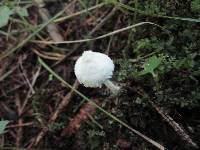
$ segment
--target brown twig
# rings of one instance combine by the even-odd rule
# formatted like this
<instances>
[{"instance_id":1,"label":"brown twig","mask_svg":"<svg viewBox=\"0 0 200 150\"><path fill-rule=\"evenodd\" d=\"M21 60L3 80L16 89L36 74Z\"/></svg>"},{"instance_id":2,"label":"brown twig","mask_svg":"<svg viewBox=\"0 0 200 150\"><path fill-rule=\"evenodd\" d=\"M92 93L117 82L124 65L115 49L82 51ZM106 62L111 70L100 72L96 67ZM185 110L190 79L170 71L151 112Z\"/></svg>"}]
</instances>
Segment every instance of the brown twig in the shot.
<instances>
[{"instance_id":1,"label":"brown twig","mask_svg":"<svg viewBox=\"0 0 200 150\"><path fill-rule=\"evenodd\" d=\"M95 27L94 29L93 27L93 29L89 34L88 36L91 36L97 31L110 19L114 16L117 11L118 10L114 7L110 12L110 13L103 18ZM90 47L90 49L93 49L94 43L93 41Z\"/></svg>"},{"instance_id":2,"label":"brown twig","mask_svg":"<svg viewBox=\"0 0 200 150\"><path fill-rule=\"evenodd\" d=\"M30 88L24 101L21 107L21 112L23 113L26 106L30 97L31 97L31 95L32 93L33 95L32 90L36 82L38 77L40 74L41 66L39 66L35 74L33 75L31 85L32 89Z\"/></svg>"},{"instance_id":3,"label":"brown twig","mask_svg":"<svg viewBox=\"0 0 200 150\"><path fill-rule=\"evenodd\" d=\"M4 135L0 135L0 146L3 147L4 147L5 141Z\"/></svg>"},{"instance_id":4,"label":"brown twig","mask_svg":"<svg viewBox=\"0 0 200 150\"><path fill-rule=\"evenodd\" d=\"M19 66L21 70L22 74L24 78L27 83L27 85L28 85L30 89L32 94L36 93L35 92L32 85L31 85L30 81L27 76L24 70L22 60L24 58L20 58L19 62Z\"/></svg>"},{"instance_id":5,"label":"brown twig","mask_svg":"<svg viewBox=\"0 0 200 150\"><path fill-rule=\"evenodd\" d=\"M21 145L22 140L23 136L23 129L21 125L23 124L23 119L21 118L19 118L18 121L19 128L17 129L16 136L16 147L20 147ZM22 112L21 111L21 104L20 99L18 95L16 95L16 100L15 100L17 108L18 114L18 116L20 116Z\"/></svg>"},{"instance_id":6,"label":"brown twig","mask_svg":"<svg viewBox=\"0 0 200 150\"><path fill-rule=\"evenodd\" d=\"M118 9L115 7L101 20L98 24L97 24L89 34L88 36L91 36L97 31L103 27L104 24L105 26L105 23L115 15ZM121 0L121 3L126 3L127 0Z\"/></svg>"},{"instance_id":7,"label":"brown twig","mask_svg":"<svg viewBox=\"0 0 200 150\"><path fill-rule=\"evenodd\" d=\"M58 117L58 116L63 109L67 106L71 99L74 93L73 89L63 98L63 99L56 109L53 114L50 118L48 122L48 124L50 124L54 122L55 122L55 121ZM33 138L31 142L28 146L28 148L36 147L39 143L41 140L45 135L48 131L48 127L46 126L44 127L43 127L36 137ZM73 83L73 88L75 89L77 89L79 85L78 81L76 80L74 84Z\"/></svg>"},{"instance_id":8,"label":"brown twig","mask_svg":"<svg viewBox=\"0 0 200 150\"><path fill-rule=\"evenodd\" d=\"M33 125L33 122L30 122L26 123L21 123L20 125L18 124L13 125L9 125L8 124L7 129L11 128L15 128L22 127L29 126Z\"/></svg>"},{"instance_id":9,"label":"brown twig","mask_svg":"<svg viewBox=\"0 0 200 150\"><path fill-rule=\"evenodd\" d=\"M181 139L186 142L192 147L198 149L199 147L190 137L180 125L176 122L175 122L173 118L169 116L166 112L153 102L147 93L145 93L145 91L141 88L138 90L134 88L134 92L135 91L140 95L146 97L148 101L152 106L160 115L163 119L164 120L169 124Z\"/></svg>"},{"instance_id":10,"label":"brown twig","mask_svg":"<svg viewBox=\"0 0 200 150\"><path fill-rule=\"evenodd\" d=\"M107 48L104 53L108 55L109 55L110 51L110 48L112 44L113 36L111 36L109 40ZM119 16L118 19L116 21L114 29L115 31L117 28L117 26L120 21L120 20Z\"/></svg>"},{"instance_id":11,"label":"brown twig","mask_svg":"<svg viewBox=\"0 0 200 150\"><path fill-rule=\"evenodd\" d=\"M190 137L178 123L174 121L172 117L171 117L162 109L157 105L150 99L148 99L148 100L156 111L160 114L163 119L164 120L170 125L179 136L183 141L187 142L190 146L195 148L197 149L199 148L197 144L194 142L193 141Z\"/></svg>"}]
</instances>

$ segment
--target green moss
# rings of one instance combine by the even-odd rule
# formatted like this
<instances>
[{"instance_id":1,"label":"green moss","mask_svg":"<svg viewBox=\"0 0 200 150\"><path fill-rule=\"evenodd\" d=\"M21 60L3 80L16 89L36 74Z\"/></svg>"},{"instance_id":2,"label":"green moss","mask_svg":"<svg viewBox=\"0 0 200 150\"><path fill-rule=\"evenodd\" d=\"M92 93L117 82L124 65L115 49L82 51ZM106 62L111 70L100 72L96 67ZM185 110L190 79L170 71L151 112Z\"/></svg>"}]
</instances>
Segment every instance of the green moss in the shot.
<instances>
[{"instance_id":1,"label":"green moss","mask_svg":"<svg viewBox=\"0 0 200 150\"><path fill-rule=\"evenodd\" d=\"M200 1L198 0L192 0L191 4L191 8L192 12L200 14Z\"/></svg>"}]
</instances>

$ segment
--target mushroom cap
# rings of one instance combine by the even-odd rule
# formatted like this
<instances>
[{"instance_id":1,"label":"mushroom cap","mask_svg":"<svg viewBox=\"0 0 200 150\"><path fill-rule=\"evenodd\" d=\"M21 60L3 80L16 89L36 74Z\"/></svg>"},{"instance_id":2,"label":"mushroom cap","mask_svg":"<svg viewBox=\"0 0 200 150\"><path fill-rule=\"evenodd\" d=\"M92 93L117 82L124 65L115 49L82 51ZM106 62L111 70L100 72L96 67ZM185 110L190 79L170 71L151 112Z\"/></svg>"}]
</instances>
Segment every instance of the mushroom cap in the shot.
<instances>
[{"instance_id":1,"label":"mushroom cap","mask_svg":"<svg viewBox=\"0 0 200 150\"><path fill-rule=\"evenodd\" d=\"M75 74L79 82L85 86L86 87L101 87L103 83L107 80L112 77L114 69L114 65L112 60L106 55L102 53L89 51L84 51L83 53L76 62L74 72L75 70Z\"/></svg>"}]
</instances>

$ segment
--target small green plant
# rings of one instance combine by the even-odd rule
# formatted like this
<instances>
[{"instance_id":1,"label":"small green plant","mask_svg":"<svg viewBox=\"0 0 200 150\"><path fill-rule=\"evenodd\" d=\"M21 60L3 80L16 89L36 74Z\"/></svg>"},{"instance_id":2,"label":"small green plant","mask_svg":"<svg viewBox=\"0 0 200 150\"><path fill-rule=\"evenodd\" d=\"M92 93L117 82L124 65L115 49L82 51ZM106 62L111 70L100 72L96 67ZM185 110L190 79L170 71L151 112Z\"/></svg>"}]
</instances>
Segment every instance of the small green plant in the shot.
<instances>
[{"instance_id":1,"label":"small green plant","mask_svg":"<svg viewBox=\"0 0 200 150\"><path fill-rule=\"evenodd\" d=\"M11 9L9 7L5 6L0 6L0 19L1 17L0 22L0 28L8 24L9 18L12 13L13 13Z\"/></svg>"},{"instance_id":2,"label":"small green plant","mask_svg":"<svg viewBox=\"0 0 200 150\"><path fill-rule=\"evenodd\" d=\"M134 51L135 53L139 53L141 49L142 50L146 49L149 48L147 49L151 48L151 41L147 38L143 38L145 39L142 39L136 42L136 47L135 45Z\"/></svg>"},{"instance_id":3,"label":"small green plant","mask_svg":"<svg viewBox=\"0 0 200 150\"><path fill-rule=\"evenodd\" d=\"M145 38L135 41L137 42L133 44L133 53L139 57L141 55L143 55L147 53L148 54L149 52L156 51L160 51L164 49L165 47L166 44L167 46L167 42L165 41L163 41L154 36L150 38Z\"/></svg>"},{"instance_id":4,"label":"small green plant","mask_svg":"<svg viewBox=\"0 0 200 150\"><path fill-rule=\"evenodd\" d=\"M200 13L200 0L192 0L191 5L191 10L196 13Z\"/></svg>"},{"instance_id":5,"label":"small green plant","mask_svg":"<svg viewBox=\"0 0 200 150\"><path fill-rule=\"evenodd\" d=\"M0 121L0 135L4 133L5 131L6 125L10 122L8 121Z\"/></svg>"},{"instance_id":6,"label":"small green plant","mask_svg":"<svg viewBox=\"0 0 200 150\"><path fill-rule=\"evenodd\" d=\"M15 6L11 6L3 5L1 6L0 7L0 19L1 17L0 22L0 28L5 26L7 25L11 15L16 14L17 14L21 17L27 17L28 15L28 13L27 8L23 7Z\"/></svg>"},{"instance_id":7,"label":"small green plant","mask_svg":"<svg viewBox=\"0 0 200 150\"><path fill-rule=\"evenodd\" d=\"M146 1L144 5L146 13L150 14L154 14L165 15L167 14L162 10L162 6L161 8L155 1L150 2Z\"/></svg>"},{"instance_id":8,"label":"small green plant","mask_svg":"<svg viewBox=\"0 0 200 150\"><path fill-rule=\"evenodd\" d=\"M55 131L63 129L65 127L65 123L63 122L58 123L60 122L55 122L53 123L48 125L49 129L51 132L55 132Z\"/></svg>"},{"instance_id":9,"label":"small green plant","mask_svg":"<svg viewBox=\"0 0 200 150\"><path fill-rule=\"evenodd\" d=\"M156 56L151 56L153 57L150 57L144 65L144 71L143 69L140 73L140 75L144 75L149 73L153 75L154 78L156 75L154 70L159 66L161 62L161 58L160 58Z\"/></svg>"}]
</instances>

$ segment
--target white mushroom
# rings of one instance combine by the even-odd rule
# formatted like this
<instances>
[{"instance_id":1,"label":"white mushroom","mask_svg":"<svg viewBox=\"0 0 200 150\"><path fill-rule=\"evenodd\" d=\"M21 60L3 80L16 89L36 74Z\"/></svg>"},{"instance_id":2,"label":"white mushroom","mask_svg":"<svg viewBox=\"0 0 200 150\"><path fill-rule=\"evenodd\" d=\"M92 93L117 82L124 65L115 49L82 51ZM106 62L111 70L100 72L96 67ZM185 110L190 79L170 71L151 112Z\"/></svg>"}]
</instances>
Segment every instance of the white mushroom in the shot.
<instances>
[{"instance_id":1,"label":"white mushroom","mask_svg":"<svg viewBox=\"0 0 200 150\"><path fill-rule=\"evenodd\" d=\"M109 79L112 77L114 69L114 65L112 60L106 55L102 53L89 51L84 51L81 57L76 61L75 68L75 74L79 82L85 86L86 87L102 87L102 84L104 84L111 90L113 94L117 94L120 88L112 83Z\"/></svg>"}]
</instances>

